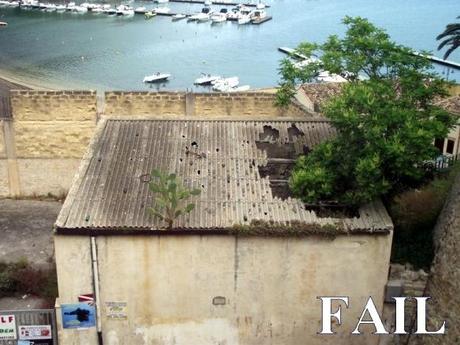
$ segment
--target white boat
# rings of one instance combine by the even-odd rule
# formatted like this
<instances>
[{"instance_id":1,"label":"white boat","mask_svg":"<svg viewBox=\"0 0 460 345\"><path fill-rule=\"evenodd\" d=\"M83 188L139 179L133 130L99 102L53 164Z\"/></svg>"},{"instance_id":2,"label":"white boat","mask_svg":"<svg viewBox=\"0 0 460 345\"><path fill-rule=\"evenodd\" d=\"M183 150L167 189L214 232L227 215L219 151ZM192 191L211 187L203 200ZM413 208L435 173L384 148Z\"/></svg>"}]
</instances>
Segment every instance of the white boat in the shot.
<instances>
[{"instance_id":1,"label":"white boat","mask_svg":"<svg viewBox=\"0 0 460 345\"><path fill-rule=\"evenodd\" d=\"M56 11L56 5L54 4L49 4L51 3L47 4L46 3L46 7L45 11L48 12L52 12Z\"/></svg>"},{"instance_id":2,"label":"white boat","mask_svg":"<svg viewBox=\"0 0 460 345\"><path fill-rule=\"evenodd\" d=\"M103 8L101 7L96 7L94 8L90 11L96 14L104 13L105 12Z\"/></svg>"},{"instance_id":3,"label":"white boat","mask_svg":"<svg viewBox=\"0 0 460 345\"><path fill-rule=\"evenodd\" d=\"M75 2L69 2L66 7L66 10L69 11L74 11L74 10L76 6Z\"/></svg>"},{"instance_id":4,"label":"white boat","mask_svg":"<svg viewBox=\"0 0 460 345\"><path fill-rule=\"evenodd\" d=\"M194 82L195 85L209 85L213 82L221 78L222 77L203 73L202 73L202 76L196 79Z\"/></svg>"},{"instance_id":5,"label":"white boat","mask_svg":"<svg viewBox=\"0 0 460 345\"><path fill-rule=\"evenodd\" d=\"M228 78L222 78L215 80L217 81L212 82L213 88L212 86L213 90L214 90L222 92L226 92L233 88L238 86L239 84L239 78L237 77L232 77Z\"/></svg>"},{"instance_id":6,"label":"white boat","mask_svg":"<svg viewBox=\"0 0 460 345\"><path fill-rule=\"evenodd\" d=\"M223 13L216 13L211 16L211 21L214 23L221 23L226 21L227 19L227 15Z\"/></svg>"},{"instance_id":7,"label":"white boat","mask_svg":"<svg viewBox=\"0 0 460 345\"><path fill-rule=\"evenodd\" d=\"M171 76L170 74L157 72L157 73L154 74L149 76L145 76L143 80L144 83L153 83L158 82L167 81L170 76Z\"/></svg>"},{"instance_id":8,"label":"white boat","mask_svg":"<svg viewBox=\"0 0 460 345\"><path fill-rule=\"evenodd\" d=\"M66 11L66 6L61 4L60 5L56 5L56 11L58 12L62 12Z\"/></svg>"},{"instance_id":9,"label":"white boat","mask_svg":"<svg viewBox=\"0 0 460 345\"><path fill-rule=\"evenodd\" d=\"M167 7L158 7L153 10L156 14L169 14L171 11L171 9Z\"/></svg>"},{"instance_id":10,"label":"white boat","mask_svg":"<svg viewBox=\"0 0 460 345\"><path fill-rule=\"evenodd\" d=\"M83 13L84 13L88 12L88 8L81 6L75 6L73 9L74 12Z\"/></svg>"},{"instance_id":11,"label":"white boat","mask_svg":"<svg viewBox=\"0 0 460 345\"><path fill-rule=\"evenodd\" d=\"M258 9L265 9L266 7L265 3L263 3L263 2L259 0L259 1L256 7Z\"/></svg>"},{"instance_id":12,"label":"white boat","mask_svg":"<svg viewBox=\"0 0 460 345\"><path fill-rule=\"evenodd\" d=\"M315 78L317 82L322 83L342 83L347 82L347 80L341 76L336 74L332 74L326 71L321 71L317 77Z\"/></svg>"},{"instance_id":13,"label":"white boat","mask_svg":"<svg viewBox=\"0 0 460 345\"><path fill-rule=\"evenodd\" d=\"M4 27L8 26L8 23L6 22L0 21L0 27Z\"/></svg>"},{"instance_id":14,"label":"white boat","mask_svg":"<svg viewBox=\"0 0 460 345\"><path fill-rule=\"evenodd\" d=\"M13 8L17 7L21 6L20 5L19 1L12 1L8 3L8 7L13 7Z\"/></svg>"},{"instance_id":15,"label":"white boat","mask_svg":"<svg viewBox=\"0 0 460 345\"><path fill-rule=\"evenodd\" d=\"M116 8L117 11L116 12L117 16L133 16L134 14L134 10L133 8L127 5L121 5Z\"/></svg>"},{"instance_id":16,"label":"white boat","mask_svg":"<svg viewBox=\"0 0 460 345\"><path fill-rule=\"evenodd\" d=\"M252 12L251 11L250 17L253 19L258 20L263 19L267 17L267 14L265 10L256 10Z\"/></svg>"},{"instance_id":17,"label":"white boat","mask_svg":"<svg viewBox=\"0 0 460 345\"><path fill-rule=\"evenodd\" d=\"M198 23L199 22L205 22L209 21L211 16L210 13L201 13L199 14L198 14L196 19Z\"/></svg>"},{"instance_id":18,"label":"white boat","mask_svg":"<svg viewBox=\"0 0 460 345\"><path fill-rule=\"evenodd\" d=\"M241 15L238 19L238 24L241 25L249 24L251 21L251 17L248 15Z\"/></svg>"},{"instance_id":19,"label":"white boat","mask_svg":"<svg viewBox=\"0 0 460 345\"><path fill-rule=\"evenodd\" d=\"M155 0L155 2L160 3L167 3L170 1L168 0Z\"/></svg>"},{"instance_id":20,"label":"white boat","mask_svg":"<svg viewBox=\"0 0 460 345\"><path fill-rule=\"evenodd\" d=\"M183 19L187 17L185 14L178 13L174 15L173 14L172 19L173 21L177 21Z\"/></svg>"},{"instance_id":21,"label":"white boat","mask_svg":"<svg viewBox=\"0 0 460 345\"><path fill-rule=\"evenodd\" d=\"M143 6L135 8L135 13L145 14L147 11L146 7Z\"/></svg>"},{"instance_id":22,"label":"white boat","mask_svg":"<svg viewBox=\"0 0 460 345\"><path fill-rule=\"evenodd\" d=\"M212 4L212 0L205 0L204 3L205 6L211 6Z\"/></svg>"},{"instance_id":23,"label":"white boat","mask_svg":"<svg viewBox=\"0 0 460 345\"><path fill-rule=\"evenodd\" d=\"M146 13L145 11L144 17L145 15L145 19L150 19L156 16L156 13L151 11L147 11Z\"/></svg>"}]
</instances>

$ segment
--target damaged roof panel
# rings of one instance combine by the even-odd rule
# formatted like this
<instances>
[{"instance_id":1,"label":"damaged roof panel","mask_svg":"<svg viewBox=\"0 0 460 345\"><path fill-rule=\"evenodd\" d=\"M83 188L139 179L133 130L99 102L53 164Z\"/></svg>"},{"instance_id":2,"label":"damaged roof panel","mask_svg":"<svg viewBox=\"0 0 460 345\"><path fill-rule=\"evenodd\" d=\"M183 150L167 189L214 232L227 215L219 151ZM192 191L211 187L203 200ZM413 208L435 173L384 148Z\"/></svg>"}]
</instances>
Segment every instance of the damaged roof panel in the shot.
<instances>
[{"instance_id":1,"label":"damaged roof panel","mask_svg":"<svg viewBox=\"0 0 460 345\"><path fill-rule=\"evenodd\" d=\"M83 161L57 221L57 231L85 229L96 231L107 229L130 230L164 230L164 223L149 214L148 209L154 200L148 185L152 168L176 173L186 186L202 189L201 195L192 198L196 208L189 214L181 217L175 223L174 228L183 230L216 231L227 229L237 224L248 224L253 220L265 220L283 224L294 221L316 224L334 223L334 219L317 217L314 211L307 211L300 200L289 198L284 200L274 195L268 176L262 178L258 168L267 165L269 160L288 153L295 156L307 151L322 141L334 135L334 131L326 120L296 121L254 121L172 120L110 120L101 122L88 152ZM381 204L377 203L361 209L359 218L347 218L342 221L349 230L386 231L392 228L391 221Z\"/></svg>"}]
</instances>

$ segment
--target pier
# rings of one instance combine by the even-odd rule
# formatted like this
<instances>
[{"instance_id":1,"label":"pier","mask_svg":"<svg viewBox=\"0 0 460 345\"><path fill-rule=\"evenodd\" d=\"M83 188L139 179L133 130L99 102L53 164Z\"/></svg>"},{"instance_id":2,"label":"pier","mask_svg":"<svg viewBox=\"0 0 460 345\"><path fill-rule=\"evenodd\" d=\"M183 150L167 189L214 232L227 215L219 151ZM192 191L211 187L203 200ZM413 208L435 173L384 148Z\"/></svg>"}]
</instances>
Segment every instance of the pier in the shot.
<instances>
[{"instance_id":1,"label":"pier","mask_svg":"<svg viewBox=\"0 0 460 345\"><path fill-rule=\"evenodd\" d=\"M459 69L460 71L460 63L458 63L451 61L442 59L432 55L426 55L415 51L411 53L412 55L417 56L428 58L431 61L439 64L457 69Z\"/></svg>"},{"instance_id":2,"label":"pier","mask_svg":"<svg viewBox=\"0 0 460 345\"><path fill-rule=\"evenodd\" d=\"M296 52L296 50L291 48L285 47L280 47L277 49L281 52L286 54L297 58L303 60L307 60L308 58L302 54Z\"/></svg>"}]
</instances>

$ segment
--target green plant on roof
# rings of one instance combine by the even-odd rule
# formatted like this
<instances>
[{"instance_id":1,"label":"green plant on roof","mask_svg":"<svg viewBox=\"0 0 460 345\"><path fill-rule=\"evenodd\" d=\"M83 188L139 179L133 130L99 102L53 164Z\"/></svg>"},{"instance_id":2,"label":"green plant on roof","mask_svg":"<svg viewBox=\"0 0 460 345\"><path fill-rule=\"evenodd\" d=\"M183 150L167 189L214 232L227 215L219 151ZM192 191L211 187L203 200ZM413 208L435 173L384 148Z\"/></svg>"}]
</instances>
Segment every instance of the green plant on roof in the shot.
<instances>
[{"instance_id":1,"label":"green plant on roof","mask_svg":"<svg viewBox=\"0 0 460 345\"><path fill-rule=\"evenodd\" d=\"M192 196L199 195L201 191L198 189L190 189L184 186L183 185L175 174L168 174L155 169L151 172L152 180L149 184L149 188L154 194L154 198L153 207L149 208L149 210L154 216L167 223L167 228L172 229L175 220L182 215L190 212L194 209L195 204L186 202Z\"/></svg>"}]
</instances>

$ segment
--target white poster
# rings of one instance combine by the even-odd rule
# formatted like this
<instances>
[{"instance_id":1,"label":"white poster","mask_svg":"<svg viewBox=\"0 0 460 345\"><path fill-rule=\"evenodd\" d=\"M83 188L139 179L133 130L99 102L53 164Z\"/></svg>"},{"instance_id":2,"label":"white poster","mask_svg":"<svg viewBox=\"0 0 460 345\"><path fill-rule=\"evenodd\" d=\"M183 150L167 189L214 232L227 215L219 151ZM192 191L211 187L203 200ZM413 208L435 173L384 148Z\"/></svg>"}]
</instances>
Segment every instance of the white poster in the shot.
<instances>
[{"instance_id":1,"label":"white poster","mask_svg":"<svg viewBox=\"0 0 460 345\"><path fill-rule=\"evenodd\" d=\"M0 340L15 340L17 339L16 328L15 316L13 315L0 315Z\"/></svg>"},{"instance_id":2,"label":"white poster","mask_svg":"<svg viewBox=\"0 0 460 345\"><path fill-rule=\"evenodd\" d=\"M24 340L32 340L51 339L52 337L51 326L49 325L29 325L27 326L20 326L18 327L19 335L19 339Z\"/></svg>"}]
</instances>

